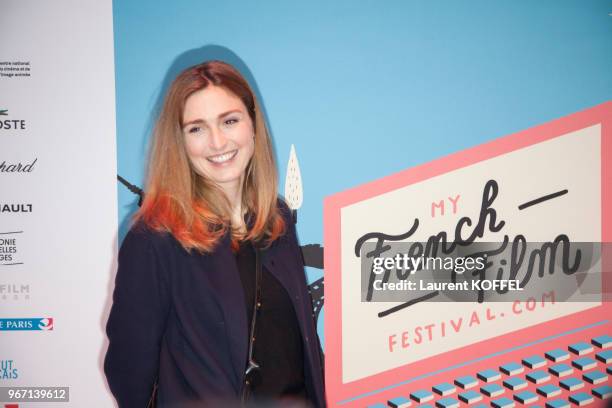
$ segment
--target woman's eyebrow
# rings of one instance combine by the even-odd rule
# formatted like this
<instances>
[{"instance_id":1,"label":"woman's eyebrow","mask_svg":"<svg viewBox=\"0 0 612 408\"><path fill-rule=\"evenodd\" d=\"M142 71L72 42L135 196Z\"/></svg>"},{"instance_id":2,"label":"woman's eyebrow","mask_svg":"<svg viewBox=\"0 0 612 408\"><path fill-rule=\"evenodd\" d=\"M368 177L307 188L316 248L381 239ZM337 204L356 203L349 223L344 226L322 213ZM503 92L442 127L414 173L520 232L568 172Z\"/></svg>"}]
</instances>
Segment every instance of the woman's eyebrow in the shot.
<instances>
[{"instance_id":1,"label":"woman's eyebrow","mask_svg":"<svg viewBox=\"0 0 612 408\"><path fill-rule=\"evenodd\" d=\"M232 113L240 113L242 112L238 109L233 109L228 111L227 111L217 116L220 117L218 118L226 116Z\"/></svg>"},{"instance_id":2,"label":"woman's eyebrow","mask_svg":"<svg viewBox=\"0 0 612 408\"><path fill-rule=\"evenodd\" d=\"M190 125L195 124L205 123L204 119L199 118L183 123L183 128ZM220 118L228 115L232 113L240 113L242 112L238 109L234 109L222 113L217 116L217 118Z\"/></svg>"},{"instance_id":3,"label":"woman's eyebrow","mask_svg":"<svg viewBox=\"0 0 612 408\"><path fill-rule=\"evenodd\" d=\"M190 125L204 123L204 120L202 119L195 119L188 122L183 123L183 125L182 127L184 128Z\"/></svg>"}]
</instances>

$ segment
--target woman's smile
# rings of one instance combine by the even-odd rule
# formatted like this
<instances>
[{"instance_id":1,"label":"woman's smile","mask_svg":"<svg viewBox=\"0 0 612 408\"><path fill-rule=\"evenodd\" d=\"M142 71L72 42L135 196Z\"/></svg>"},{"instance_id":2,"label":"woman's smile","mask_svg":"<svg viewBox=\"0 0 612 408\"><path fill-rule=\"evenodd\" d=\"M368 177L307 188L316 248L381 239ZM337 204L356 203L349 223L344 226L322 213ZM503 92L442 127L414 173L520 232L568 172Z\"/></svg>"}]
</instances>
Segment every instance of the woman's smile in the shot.
<instances>
[{"instance_id":1,"label":"woman's smile","mask_svg":"<svg viewBox=\"0 0 612 408\"><path fill-rule=\"evenodd\" d=\"M207 157L207 160L211 162L216 164L221 165L225 164L230 161L235 157L238 152L238 149L237 149L221 154Z\"/></svg>"}]
</instances>

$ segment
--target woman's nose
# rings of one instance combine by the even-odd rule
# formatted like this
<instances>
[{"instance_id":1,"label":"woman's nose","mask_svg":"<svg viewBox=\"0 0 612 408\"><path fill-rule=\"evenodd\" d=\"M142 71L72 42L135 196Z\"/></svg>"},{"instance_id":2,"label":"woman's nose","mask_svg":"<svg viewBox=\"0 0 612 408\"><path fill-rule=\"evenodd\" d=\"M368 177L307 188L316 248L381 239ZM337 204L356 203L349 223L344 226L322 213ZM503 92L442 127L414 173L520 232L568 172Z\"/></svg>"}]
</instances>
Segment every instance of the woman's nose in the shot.
<instances>
[{"instance_id":1,"label":"woman's nose","mask_svg":"<svg viewBox=\"0 0 612 408\"><path fill-rule=\"evenodd\" d=\"M211 132L210 145L214 150L222 150L226 145L228 140L222 129L218 128L213 128Z\"/></svg>"}]
</instances>

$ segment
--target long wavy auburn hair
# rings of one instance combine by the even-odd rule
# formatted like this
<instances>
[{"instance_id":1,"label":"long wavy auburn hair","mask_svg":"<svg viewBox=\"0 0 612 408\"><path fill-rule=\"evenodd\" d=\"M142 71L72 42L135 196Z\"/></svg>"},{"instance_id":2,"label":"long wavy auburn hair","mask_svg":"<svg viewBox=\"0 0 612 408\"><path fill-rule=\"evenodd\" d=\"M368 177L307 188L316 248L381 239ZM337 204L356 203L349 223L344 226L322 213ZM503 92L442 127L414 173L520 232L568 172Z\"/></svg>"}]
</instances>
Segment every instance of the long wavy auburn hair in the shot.
<instances>
[{"instance_id":1,"label":"long wavy auburn hair","mask_svg":"<svg viewBox=\"0 0 612 408\"><path fill-rule=\"evenodd\" d=\"M256 241L268 245L284 232L285 224L277 204L277 174L269 135L260 106L249 84L235 68L221 61L208 61L184 70L171 84L155 126L149 154L145 195L142 205L133 218L134 222L141 220L150 228L171 233L187 251L211 252L217 243L230 229L232 237L232 249L236 249L240 239ZM228 199L219 186L211 180L195 172L186 152L182 121L186 100L190 95L211 85L221 87L241 99L248 112L254 127L254 154L247 166L242 188L242 208L247 210L250 216L249 228L246 233L238 233L231 225L232 208Z\"/></svg>"}]
</instances>

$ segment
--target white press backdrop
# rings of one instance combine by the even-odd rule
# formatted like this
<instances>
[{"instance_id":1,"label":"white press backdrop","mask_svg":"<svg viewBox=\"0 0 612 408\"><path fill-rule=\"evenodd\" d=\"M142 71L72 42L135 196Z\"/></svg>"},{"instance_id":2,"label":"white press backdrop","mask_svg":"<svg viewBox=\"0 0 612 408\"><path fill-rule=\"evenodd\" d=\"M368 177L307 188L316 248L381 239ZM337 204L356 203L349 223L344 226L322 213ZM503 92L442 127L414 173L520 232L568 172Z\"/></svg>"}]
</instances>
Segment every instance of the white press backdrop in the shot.
<instances>
[{"instance_id":1,"label":"white press backdrop","mask_svg":"<svg viewBox=\"0 0 612 408\"><path fill-rule=\"evenodd\" d=\"M0 319L53 318L53 330L19 331L0 330L0 359L5 367L12 367L11 373L0 378L0 386L70 386L70 403L44 403L44 407L108 407L114 404L101 371L106 345L104 327L109 308L117 243L117 213L115 100L112 17L112 2L108 0L1 0L0 12L0 111L5 111L0 120L23 120L17 128L4 126L0 131L0 163L5 162L5 171L10 164L35 162L30 172L0 171L0 205L13 205L0 212L0 231L6 237L16 237L15 245L0 245L0 251L13 247L12 262L0 262ZM7 66L28 66L30 71L16 71L30 76L11 76ZM18 406L42 406L34 403L23 403Z\"/></svg>"}]
</instances>

